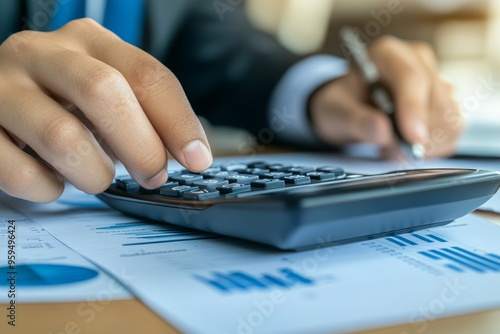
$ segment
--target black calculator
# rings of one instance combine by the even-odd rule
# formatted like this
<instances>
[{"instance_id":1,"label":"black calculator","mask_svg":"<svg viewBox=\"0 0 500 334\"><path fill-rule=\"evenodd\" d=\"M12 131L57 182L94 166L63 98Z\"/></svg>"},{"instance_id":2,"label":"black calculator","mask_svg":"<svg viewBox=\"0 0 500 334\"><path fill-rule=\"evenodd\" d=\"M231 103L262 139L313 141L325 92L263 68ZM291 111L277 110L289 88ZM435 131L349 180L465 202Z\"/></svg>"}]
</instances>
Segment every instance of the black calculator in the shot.
<instances>
[{"instance_id":1,"label":"black calculator","mask_svg":"<svg viewBox=\"0 0 500 334\"><path fill-rule=\"evenodd\" d=\"M128 175L117 176L114 183L104 192L96 196L113 208L132 216L201 230L226 236L240 238L270 245L282 249L298 249L350 242L413 231L446 224L473 211L493 196L500 186L500 172L472 169L423 169L401 170L378 174L366 174L350 173L339 166L309 166L291 163L276 163L265 161L255 161L247 163L232 162L215 165L200 173L193 173L187 170L169 171L168 181L160 188L153 190L144 189Z\"/></svg>"}]
</instances>

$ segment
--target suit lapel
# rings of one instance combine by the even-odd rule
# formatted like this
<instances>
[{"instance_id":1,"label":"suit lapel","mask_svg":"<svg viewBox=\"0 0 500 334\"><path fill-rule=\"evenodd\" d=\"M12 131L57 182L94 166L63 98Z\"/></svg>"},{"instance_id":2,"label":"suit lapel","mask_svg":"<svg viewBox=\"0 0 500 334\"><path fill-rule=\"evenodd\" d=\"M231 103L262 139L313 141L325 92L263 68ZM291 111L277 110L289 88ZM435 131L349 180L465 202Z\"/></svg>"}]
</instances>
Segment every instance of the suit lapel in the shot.
<instances>
[{"instance_id":1,"label":"suit lapel","mask_svg":"<svg viewBox=\"0 0 500 334\"><path fill-rule=\"evenodd\" d=\"M5 39L11 34L19 30L21 26L19 19L22 15L22 9L23 5L22 1L16 0L1 0L0 23L0 43Z\"/></svg>"},{"instance_id":2,"label":"suit lapel","mask_svg":"<svg viewBox=\"0 0 500 334\"><path fill-rule=\"evenodd\" d=\"M191 6L195 6L195 1L191 0L147 0L147 16L145 33L143 46L147 51L160 60L165 58L171 43L178 29ZM47 0L43 1L37 0L0 0L2 3L2 12L0 15L0 33L6 36L13 32L19 30L18 18L23 16L22 21L23 27L34 30L46 31L54 10L59 6L60 0ZM26 15L22 15L21 12L23 2L26 7Z\"/></svg>"},{"instance_id":3,"label":"suit lapel","mask_svg":"<svg viewBox=\"0 0 500 334\"><path fill-rule=\"evenodd\" d=\"M186 0L150 0L146 3L148 4L147 16L147 25L145 31L144 48L155 57L161 60L165 58L171 43L179 27L190 7L194 5L194 1Z\"/></svg>"}]
</instances>

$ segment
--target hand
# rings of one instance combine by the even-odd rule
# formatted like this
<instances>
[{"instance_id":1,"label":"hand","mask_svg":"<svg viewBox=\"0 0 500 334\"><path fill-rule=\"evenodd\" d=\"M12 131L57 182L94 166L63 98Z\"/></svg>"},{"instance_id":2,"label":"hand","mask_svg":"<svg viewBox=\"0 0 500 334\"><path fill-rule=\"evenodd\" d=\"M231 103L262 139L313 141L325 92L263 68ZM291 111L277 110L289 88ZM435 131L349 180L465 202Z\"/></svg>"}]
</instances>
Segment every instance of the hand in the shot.
<instances>
[{"instance_id":1,"label":"hand","mask_svg":"<svg viewBox=\"0 0 500 334\"><path fill-rule=\"evenodd\" d=\"M440 78L436 59L430 47L422 43L408 43L392 37L381 37L373 42L369 48L370 55L378 69L381 79L393 95L396 112L396 123L403 137L410 143L419 143L425 145L427 157L447 156L454 153L456 142L463 125L458 105L454 100L452 87ZM368 92L359 71L352 68L346 76L339 78L324 86L311 97L310 112L313 125L318 135L324 142L334 145L341 145L358 142L371 142L380 146L384 156L394 158L399 150L398 142L388 118L382 111L369 104Z\"/></svg>"},{"instance_id":2,"label":"hand","mask_svg":"<svg viewBox=\"0 0 500 334\"><path fill-rule=\"evenodd\" d=\"M11 35L0 47L0 189L12 196L32 201L46 202L58 198L63 190L64 178L85 192L94 194L105 190L112 181L114 174L113 155L122 162L133 177L145 188L160 187L166 180L167 149L182 165L193 171L200 171L211 165L212 157L206 136L175 76L157 60L144 52L122 41L118 37L91 20L83 19L71 22L57 31L46 33L26 31Z\"/></svg>"}]
</instances>

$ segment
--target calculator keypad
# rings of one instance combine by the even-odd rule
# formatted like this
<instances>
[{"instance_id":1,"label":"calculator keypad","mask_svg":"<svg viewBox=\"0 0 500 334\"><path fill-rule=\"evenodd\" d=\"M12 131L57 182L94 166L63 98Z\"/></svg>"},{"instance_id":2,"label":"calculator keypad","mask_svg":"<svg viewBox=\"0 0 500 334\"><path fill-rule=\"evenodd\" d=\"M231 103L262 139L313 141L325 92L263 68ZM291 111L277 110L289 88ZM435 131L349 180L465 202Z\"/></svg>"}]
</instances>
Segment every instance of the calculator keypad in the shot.
<instances>
[{"instance_id":1,"label":"calculator keypad","mask_svg":"<svg viewBox=\"0 0 500 334\"><path fill-rule=\"evenodd\" d=\"M262 161L247 163L230 163L213 166L199 173L193 173L187 170L168 171L169 178L166 184L158 189L151 190L143 188L129 176L116 176L116 187L122 191L131 192L139 192L146 195L161 196L171 198L198 200L206 200L225 197L240 193L256 191L262 192L268 190L287 189L291 187L298 187L305 185L349 178L341 167L333 166L322 166L317 168L279 163L270 164Z\"/></svg>"}]
</instances>

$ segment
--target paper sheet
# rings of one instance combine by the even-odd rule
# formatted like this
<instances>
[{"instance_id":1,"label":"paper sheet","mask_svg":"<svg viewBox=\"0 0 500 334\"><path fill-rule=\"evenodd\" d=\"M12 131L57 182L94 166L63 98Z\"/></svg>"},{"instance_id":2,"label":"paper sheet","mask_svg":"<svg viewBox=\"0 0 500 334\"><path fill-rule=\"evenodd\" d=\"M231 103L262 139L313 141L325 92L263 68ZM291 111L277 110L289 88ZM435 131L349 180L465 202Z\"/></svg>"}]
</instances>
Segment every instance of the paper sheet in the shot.
<instances>
[{"instance_id":1,"label":"paper sheet","mask_svg":"<svg viewBox=\"0 0 500 334\"><path fill-rule=\"evenodd\" d=\"M253 243L191 231L167 225L149 223L125 216L104 208L61 211L61 202L45 206L23 206L23 202L17 204L29 217L67 245L85 256L107 271L115 272L126 268L128 277L117 278L158 314L183 332L196 333L325 333L353 331L405 323L411 324L416 332L423 331L431 319L500 307L500 249L500 227L472 215L441 228L335 247L323 247L301 252L284 252ZM77 196L68 201L80 202Z\"/></svg>"},{"instance_id":2,"label":"paper sheet","mask_svg":"<svg viewBox=\"0 0 500 334\"><path fill-rule=\"evenodd\" d=\"M499 110L500 96L498 93L485 100L480 100L476 110L463 110L463 114L465 123L465 128L460 137L457 146L458 154L483 157L500 157L500 133L498 130L500 127L500 114ZM475 98L471 94L462 98L463 101L470 97Z\"/></svg>"},{"instance_id":3,"label":"paper sheet","mask_svg":"<svg viewBox=\"0 0 500 334\"><path fill-rule=\"evenodd\" d=\"M47 231L35 222L28 219L25 215L18 212L5 205L0 198L0 262L0 303L4 303L57 302L80 301L86 302L105 301L116 299L130 298L131 296L119 283L78 254L56 239ZM91 306L82 303L80 312ZM123 275L123 267L122 273L118 272L116 276Z\"/></svg>"}]
</instances>

